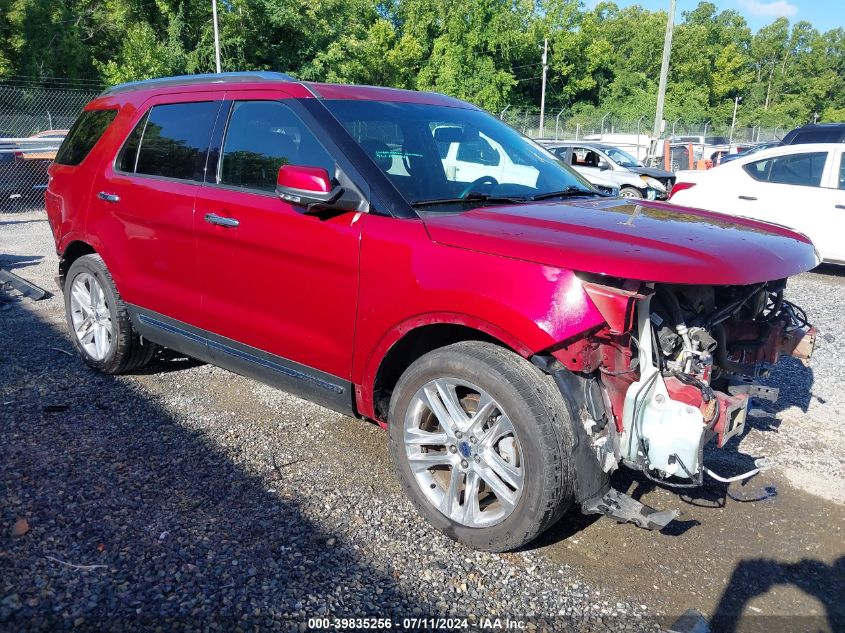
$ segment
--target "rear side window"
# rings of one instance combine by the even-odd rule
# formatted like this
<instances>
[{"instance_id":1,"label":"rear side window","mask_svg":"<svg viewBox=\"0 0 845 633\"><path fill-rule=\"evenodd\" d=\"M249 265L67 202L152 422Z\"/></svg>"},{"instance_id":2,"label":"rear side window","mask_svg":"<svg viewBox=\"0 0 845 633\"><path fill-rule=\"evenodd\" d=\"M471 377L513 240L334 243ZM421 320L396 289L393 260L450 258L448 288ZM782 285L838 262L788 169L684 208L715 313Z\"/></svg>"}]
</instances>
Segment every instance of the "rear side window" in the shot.
<instances>
[{"instance_id":1,"label":"rear side window","mask_svg":"<svg viewBox=\"0 0 845 633\"><path fill-rule=\"evenodd\" d=\"M149 112L143 116L130 135L124 144L117 161L117 168L121 171L132 173L135 171L138 151L143 133L149 116Z\"/></svg>"},{"instance_id":2,"label":"rear side window","mask_svg":"<svg viewBox=\"0 0 845 633\"><path fill-rule=\"evenodd\" d=\"M220 102L194 102L152 106L140 136L140 147L137 154L135 173L202 182L204 178L205 164L212 131ZM136 133L134 130L127 142L127 147L133 143ZM145 123L143 118L139 126Z\"/></svg>"},{"instance_id":3,"label":"rear side window","mask_svg":"<svg viewBox=\"0 0 845 633\"><path fill-rule=\"evenodd\" d=\"M753 179L773 183L819 187L820 185L827 156L827 152L811 152L774 157L747 164L743 168Z\"/></svg>"},{"instance_id":4,"label":"rear side window","mask_svg":"<svg viewBox=\"0 0 845 633\"><path fill-rule=\"evenodd\" d=\"M220 184L271 192L275 190L278 171L283 164L290 164L325 168L332 177L335 170L333 160L307 127L287 106L275 101L245 101L235 103L228 125L222 152Z\"/></svg>"},{"instance_id":5,"label":"rear side window","mask_svg":"<svg viewBox=\"0 0 845 633\"><path fill-rule=\"evenodd\" d=\"M80 164L84 160L115 118L118 110L91 110L82 112L73 125L64 141L61 145L56 155L55 162L59 164L72 166Z\"/></svg>"}]
</instances>

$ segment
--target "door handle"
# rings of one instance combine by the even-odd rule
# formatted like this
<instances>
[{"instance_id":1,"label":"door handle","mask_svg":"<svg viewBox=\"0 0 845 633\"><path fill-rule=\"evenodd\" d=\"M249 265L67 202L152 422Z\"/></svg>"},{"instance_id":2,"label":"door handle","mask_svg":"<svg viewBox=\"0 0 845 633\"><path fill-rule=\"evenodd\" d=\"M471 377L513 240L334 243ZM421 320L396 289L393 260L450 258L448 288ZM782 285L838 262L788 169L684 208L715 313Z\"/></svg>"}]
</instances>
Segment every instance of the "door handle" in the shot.
<instances>
[{"instance_id":1,"label":"door handle","mask_svg":"<svg viewBox=\"0 0 845 633\"><path fill-rule=\"evenodd\" d=\"M758 198L751 196L747 196L741 195L737 197L741 200L750 201L756 201L757 199Z\"/></svg>"},{"instance_id":2,"label":"door handle","mask_svg":"<svg viewBox=\"0 0 845 633\"><path fill-rule=\"evenodd\" d=\"M239 220L229 217L220 216L212 213L205 214L205 220L207 223L228 228L235 228L239 226Z\"/></svg>"},{"instance_id":3,"label":"door handle","mask_svg":"<svg viewBox=\"0 0 845 633\"><path fill-rule=\"evenodd\" d=\"M120 197L115 194L102 191L97 194L100 199L110 203L116 203L120 201Z\"/></svg>"}]
</instances>

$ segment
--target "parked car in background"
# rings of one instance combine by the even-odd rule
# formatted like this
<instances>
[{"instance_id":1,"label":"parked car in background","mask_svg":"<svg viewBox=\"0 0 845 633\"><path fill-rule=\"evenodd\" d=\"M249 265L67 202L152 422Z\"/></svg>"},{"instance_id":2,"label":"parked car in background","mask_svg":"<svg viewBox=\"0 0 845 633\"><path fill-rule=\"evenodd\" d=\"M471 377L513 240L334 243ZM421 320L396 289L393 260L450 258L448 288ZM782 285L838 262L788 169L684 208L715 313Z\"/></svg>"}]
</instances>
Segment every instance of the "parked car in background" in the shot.
<instances>
[{"instance_id":1,"label":"parked car in background","mask_svg":"<svg viewBox=\"0 0 845 633\"><path fill-rule=\"evenodd\" d=\"M68 131L66 130L50 130L37 133L26 139L0 139L0 206L7 208L40 201L48 181L47 171Z\"/></svg>"},{"instance_id":2,"label":"parked car in background","mask_svg":"<svg viewBox=\"0 0 845 633\"><path fill-rule=\"evenodd\" d=\"M723 156L730 154L730 138L722 136L686 135L688 136L679 136L669 139L671 145L682 145L687 146L691 144L693 148L693 160L711 160L714 164ZM684 167L683 162L680 167Z\"/></svg>"},{"instance_id":3,"label":"parked car in background","mask_svg":"<svg viewBox=\"0 0 845 633\"><path fill-rule=\"evenodd\" d=\"M773 141L769 141L749 146L744 146L738 149L737 153L733 154L729 154L722 156L719 164L724 164L745 156L753 154L769 148L776 147L782 144L778 139Z\"/></svg>"},{"instance_id":4,"label":"parked car in background","mask_svg":"<svg viewBox=\"0 0 845 633\"><path fill-rule=\"evenodd\" d=\"M775 147L741 157L717 168L705 172L695 171L678 172L678 179L671 199L672 203L775 223L795 229L810 237L824 261L845 265L845 155L845 144L801 144Z\"/></svg>"},{"instance_id":5,"label":"parked car in background","mask_svg":"<svg viewBox=\"0 0 845 633\"><path fill-rule=\"evenodd\" d=\"M810 124L793 129L785 135L782 141L782 145L790 145L812 143L840 143L845 142L845 123L824 123L822 124Z\"/></svg>"},{"instance_id":6,"label":"parked car in background","mask_svg":"<svg viewBox=\"0 0 845 633\"><path fill-rule=\"evenodd\" d=\"M227 73L152 80L114 87L86 106L52 164L45 205L56 245L69 336L84 362L107 375L133 371L149 362L160 345L258 379L348 415L374 420L388 430L387 447L404 489L421 514L447 536L477 548L498 551L520 547L559 520L571 506L652 529L663 528L678 512L659 512L610 487L609 472L626 465L672 485L700 486L705 475L704 445L743 433L751 378L760 363L776 361L781 353L809 359L814 332L801 311L783 297L787 279L818 264L809 239L781 227L653 202L604 197L552 155L474 105L443 95L373 87L300 82L279 73ZM444 159L455 143L489 153L471 182L463 181ZM511 160L504 170L489 149Z\"/></svg>"},{"instance_id":7,"label":"parked car in background","mask_svg":"<svg viewBox=\"0 0 845 633\"><path fill-rule=\"evenodd\" d=\"M618 187L622 198L642 198L663 200L668 198L675 180L674 173L657 168L647 167L630 154L613 146L599 143L583 142L549 142L544 144L548 150L589 180L598 179L608 180Z\"/></svg>"}]
</instances>

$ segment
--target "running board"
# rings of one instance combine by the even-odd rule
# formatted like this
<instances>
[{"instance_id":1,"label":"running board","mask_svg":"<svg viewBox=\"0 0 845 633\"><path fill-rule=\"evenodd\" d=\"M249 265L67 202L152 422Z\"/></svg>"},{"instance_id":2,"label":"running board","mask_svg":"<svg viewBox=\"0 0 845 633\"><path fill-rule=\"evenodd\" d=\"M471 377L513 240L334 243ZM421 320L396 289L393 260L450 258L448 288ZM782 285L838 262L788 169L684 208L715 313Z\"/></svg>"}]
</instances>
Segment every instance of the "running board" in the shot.
<instances>
[{"instance_id":1,"label":"running board","mask_svg":"<svg viewBox=\"0 0 845 633\"><path fill-rule=\"evenodd\" d=\"M631 522L642 528L652 530L660 530L680 515L680 511L676 510L666 511L658 511L651 507L645 505L625 494L611 488L602 495L585 500L582 504L582 513L587 514L601 514L614 519L621 523Z\"/></svg>"}]
</instances>

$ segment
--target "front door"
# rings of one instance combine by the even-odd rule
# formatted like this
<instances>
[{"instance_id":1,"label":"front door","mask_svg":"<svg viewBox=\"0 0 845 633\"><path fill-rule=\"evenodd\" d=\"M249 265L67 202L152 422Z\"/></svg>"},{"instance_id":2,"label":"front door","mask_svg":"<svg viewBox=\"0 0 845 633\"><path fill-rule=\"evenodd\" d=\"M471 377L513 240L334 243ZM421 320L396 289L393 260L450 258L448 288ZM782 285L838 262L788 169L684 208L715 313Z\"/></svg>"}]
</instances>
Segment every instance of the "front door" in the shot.
<instances>
[{"instance_id":1,"label":"front door","mask_svg":"<svg viewBox=\"0 0 845 633\"><path fill-rule=\"evenodd\" d=\"M220 142L218 163L196 198L196 226L204 327L210 334L211 353L225 366L235 365L240 372L273 382L272 373L285 388L324 402L320 390L337 391L339 384L333 377L350 380L358 285L359 244L363 217L354 212L315 216L275 195L276 174L283 163L324 168L335 175L336 161L296 112L296 106L283 91L228 91L225 133ZM339 397L352 399L348 390Z\"/></svg>"}]
</instances>

